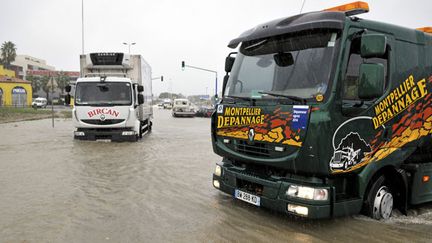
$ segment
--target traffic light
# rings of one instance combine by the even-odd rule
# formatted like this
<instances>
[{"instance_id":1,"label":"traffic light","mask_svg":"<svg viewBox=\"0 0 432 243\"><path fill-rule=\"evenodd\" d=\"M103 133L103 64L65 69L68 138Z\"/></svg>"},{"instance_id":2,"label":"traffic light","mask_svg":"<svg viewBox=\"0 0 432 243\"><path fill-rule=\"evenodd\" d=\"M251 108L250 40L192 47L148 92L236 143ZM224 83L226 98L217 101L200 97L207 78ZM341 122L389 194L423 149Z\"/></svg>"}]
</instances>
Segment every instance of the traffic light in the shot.
<instances>
[{"instance_id":1,"label":"traffic light","mask_svg":"<svg viewBox=\"0 0 432 243\"><path fill-rule=\"evenodd\" d=\"M185 61L182 61L182 69L184 72L185 66Z\"/></svg>"},{"instance_id":2,"label":"traffic light","mask_svg":"<svg viewBox=\"0 0 432 243\"><path fill-rule=\"evenodd\" d=\"M161 82L163 82L163 76L161 76Z\"/></svg>"}]
</instances>

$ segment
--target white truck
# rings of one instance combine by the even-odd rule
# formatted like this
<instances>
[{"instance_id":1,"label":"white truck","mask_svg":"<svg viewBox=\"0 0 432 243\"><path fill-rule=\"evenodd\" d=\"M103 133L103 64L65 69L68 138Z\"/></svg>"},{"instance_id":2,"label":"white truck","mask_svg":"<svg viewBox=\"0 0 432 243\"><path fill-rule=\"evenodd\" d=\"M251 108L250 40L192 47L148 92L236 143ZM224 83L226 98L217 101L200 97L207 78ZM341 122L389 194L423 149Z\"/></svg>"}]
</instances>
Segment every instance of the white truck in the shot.
<instances>
[{"instance_id":1,"label":"white truck","mask_svg":"<svg viewBox=\"0 0 432 243\"><path fill-rule=\"evenodd\" d=\"M81 77L77 79L75 85L66 87L67 94L65 103L70 104L71 97L70 92L74 98L73 105L73 122L76 129L74 132L74 139L87 140L109 139L112 141L136 141L146 133L151 130L153 117L152 98L151 68L147 62L139 55L129 55L121 53L93 53L80 56L80 71Z\"/></svg>"}]
</instances>

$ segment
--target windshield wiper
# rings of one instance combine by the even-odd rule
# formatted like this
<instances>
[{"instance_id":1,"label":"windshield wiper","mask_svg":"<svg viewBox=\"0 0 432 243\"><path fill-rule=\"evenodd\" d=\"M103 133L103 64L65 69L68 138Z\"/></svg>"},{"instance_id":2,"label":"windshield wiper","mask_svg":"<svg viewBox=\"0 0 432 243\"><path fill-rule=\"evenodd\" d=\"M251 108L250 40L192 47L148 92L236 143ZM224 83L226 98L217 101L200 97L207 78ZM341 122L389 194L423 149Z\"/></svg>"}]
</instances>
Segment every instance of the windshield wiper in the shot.
<instances>
[{"instance_id":1,"label":"windshield wiper","mask_svg":"<svg viewBox=\"0 0 432 243\"><path fill-rule=\"evenodd\" d=\"M254 106L256 101L256 99L251 97L239 96L229 95L227 95L223 97L223 99L228 98L232 99L233 101L232 101L228 103L236 104L236 102L233 100L237 99L243 100L251 102L251 105Z\"/></svg>"},{"instance_id":2,"label":"windshield wiper","mask_svg":"<svg viewBox=\"0 0 432 243\"><path fill-rule=\"evenodd\" d=\"M264 39L264 40L258 42L250 45L244 48L246 50L252 49L260 46L264 44L268 41L268 39Z\"/></svg>"},{"instance_id":3,"label":"windshield wiper","mask_svg":"<svg viewBox=\"0 0 432 243\"><path fill-rule=\"evenodd\" d=\"M227 95L225 96L224 97L224 98L239 99L249 101L251 101L256 100L254 98L242 96Z\"/></svg>"},{"instance_id":4,"label":"windshield wiper","mask_svg":"<svg viewBox=\"0 0 432 243\"><path fill-rule=\"evenodd\" d=\"M268 91L260 91L257 93L264 94L265 94L277 97L282 97L287 98L294 101L299 102L302 104L306 104L306 99L300 97L288 95L284 94L276 93Z\"/></svg>"},{"instance_id":5,"label":"windshield wiper","mask_svg":"<svg viewBox=\"0 0 432 243\"><path fill-rule=\"evenodd\" d=\"M112 106L116 105L111 102L90 102L92 103L88 103L88 105L93 106Z\"/></svg>"}]
</instances>

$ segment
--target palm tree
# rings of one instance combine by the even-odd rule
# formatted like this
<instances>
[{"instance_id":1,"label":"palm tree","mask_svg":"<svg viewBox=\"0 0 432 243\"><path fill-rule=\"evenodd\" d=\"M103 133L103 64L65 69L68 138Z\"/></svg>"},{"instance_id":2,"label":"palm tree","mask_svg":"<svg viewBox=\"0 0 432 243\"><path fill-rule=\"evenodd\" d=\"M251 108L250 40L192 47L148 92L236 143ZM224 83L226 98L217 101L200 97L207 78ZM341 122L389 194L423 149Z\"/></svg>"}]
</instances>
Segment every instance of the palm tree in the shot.
<instances>
[{"instance_id":1,"label":"palm tree","mask_svg":"<svg viewBox=\"0 0 432 243\"><path fill-rule=\"evenodd\" d=\"M27 78L28 81L31 81L32 91L33 89L33 94L37 93L41 87L41 82L40 77L36 76L28 75Z\"/></svg>"},{"instance_id":2,"label":"palm tree","mask_svg":"<svg viewBox=\"0 0 432 243\"><path fill-rule=\"evenodd\" d=\"M8 41L3 43L0 49L1 53L1 62L6 68L10 68L10 64L14 61L15 61L16 53L16 47L14 43L10 41Z\"/></svg>"},{"instance_id":3,"label":"palm tree","mask_svg":"<svg viewBox=\"0 0 432 243\"><path fill-rule=\"evenodd\" d=\"M60 90L61 90L61 94L63 95L65 87L69 84L70 79L69 76L66 75L65 72L62 71L58 73L57 80L57 85Z\"/></svg>"},{"instance_id":4,"label":"palm tree","mask_svg":"<svg viewBox=\"0 0 432 243\"><path fill-rule=\"evenodd\" d=\"M42 90L46 93L46 99L49 100L49 93L51 88L51 84L50 83L51 77L49 76L41 76L40 81Z\"/></svg>"}]
</instances>

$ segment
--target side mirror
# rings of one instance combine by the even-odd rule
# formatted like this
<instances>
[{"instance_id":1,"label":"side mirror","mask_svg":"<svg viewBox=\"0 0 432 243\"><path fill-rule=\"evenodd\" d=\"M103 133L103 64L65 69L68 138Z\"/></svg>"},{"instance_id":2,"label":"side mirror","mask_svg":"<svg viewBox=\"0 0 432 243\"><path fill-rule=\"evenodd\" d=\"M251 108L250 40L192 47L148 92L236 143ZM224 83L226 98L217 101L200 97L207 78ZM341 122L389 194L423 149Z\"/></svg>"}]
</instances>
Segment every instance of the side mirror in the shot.
<instances>
[{"instance_id":1,"label":"side mirror","mask_svg":"<svg viewBox=\"0 0 432 243\"><path fill-rule=\"evenodd\" d=\"M358 93L360 99L370 100L376 98L382 97L384 90L384 79L385 81L384 72L384 68L383 64L360 64L359 86Z\"/></svg>"},{"instance_id":2,"label":"side mirror","mask_svg":"<svg viewBox=\"0 0 432 243\"><path fill-rule=\"evenodd\" d=\"M229 77L229 76L230 75L226 74L223 79L222 93L222 97L224 96L226 87Z\"/></svg>"},{"instance_id":3,"label":"side mirror","mask_svg":"<svg viewBox=\"0 0 432 243\"><path fill-rule=\"evenodd\" d=\"M385 35L381 34L366 34L361 37L361 57L363 58L367 58L378 57L382 56L386 53L387 39Z\"/></svg>"},{"instance_id":4,"label":"side mirror","mask_svg":"<svg viewBox=\"0 0 432 243\"><path fill-rule=\"evenodd\" d=\"M144 103L144 96L142 94L138 94L138 104L140 105Z\"/></svg>"},{"instance_id":5,"label":"side mirror","mask_svg":"<svg viewBox=\"0 0 432 243\"><path fill-rule=\"evenodd\" d=\"M281 53L275 54L274 57L273 57L277 65L281 67L285 67L290 66L294 64L294 59L291 53L287 52L286 53L282 52Z\"/></svg>"},{"instance_id":6,"label":"side mirror","mask_svg":"<svg viewBox=\"0 0 432 243\"><path fill-rule=\"evenodd\" d=\"M144 91L144 87L142 85L138 85L137 88L137 89L139 93Z\"/></svg>"},{"instance_id":7,"label":"side mirror","mask_svg":"<svg viewBox=\"0 0 432 243\"><path fill-rule=\"evenodd\" d=\"M232 69L235 61L235 56L231 56L237 54L237 52L231 52L231 54L230 52L226 58L225 63L225 72L227 73L231 72Z\"/></svg>"},{"instance_id":8,"label":"side mirror","mask_svg":"<svg viewBox=\"0 0 432 243\"><path fill-rule=\"evenodd\" d=\"M228 56L227 58L226 56L225 65L225 72L229 73L230 72L231 72L235 59L235 57Z\"/></svg>"},{"instance_id":9,"label":"side mirror","mask_svg":"<svg viewBox=\"0 0 432 243\"><path fill-rule=\"evenodd\" d=\"M71 90L71 86L70 85L66 85L65 88L65 90L68 94Z\"/></svg>"},{"instance_id":10,"label":"side mirror","mask_svg":"<svg viewBox=\"0 0 432 243\"><path fill-rule=\"evenodd\" d=\"M68 93L65 97L65 105L70 105L71 99L71 97ZM70 90L69 91L70 93Z\"/></svg>"}]
</instances>

